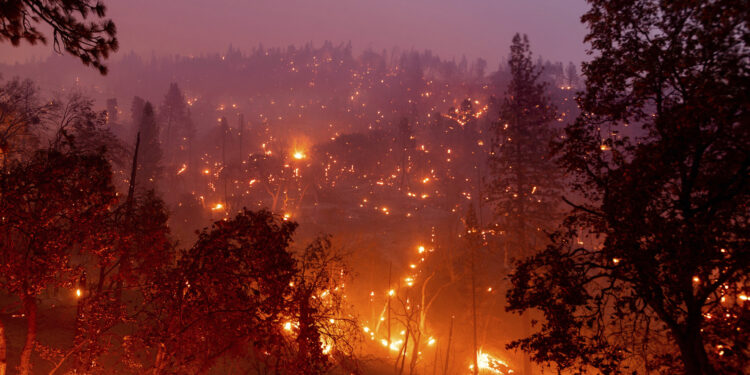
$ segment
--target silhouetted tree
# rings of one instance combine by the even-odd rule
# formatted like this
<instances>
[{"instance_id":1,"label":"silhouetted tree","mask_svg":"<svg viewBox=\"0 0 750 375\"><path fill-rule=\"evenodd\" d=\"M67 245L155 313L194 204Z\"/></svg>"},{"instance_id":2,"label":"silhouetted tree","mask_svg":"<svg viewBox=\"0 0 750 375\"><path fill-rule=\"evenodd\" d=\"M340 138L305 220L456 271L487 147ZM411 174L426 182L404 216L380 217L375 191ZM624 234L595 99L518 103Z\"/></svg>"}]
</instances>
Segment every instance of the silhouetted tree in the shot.
<instances>
[{"instance_id":1,"label":"silhouetted tree","mask_svg":"<svg viewBox=\"0 0 750 375\"><path fill-rule=\"evenodd\" d=\"M141 300L151 287L151 283L162 274L164 268L175 260L167 224L168 215L164 203L151 191L125 201L113 209L103 223L103 227L112 237L107 246L94 250L91 259L78 265L89 277L80 278L76 284L81 293L78 299L73 343L56 362L56 367L61 367L67 357L72 356L75 360L71 366L75 371L89 373L108 370L102 357L118 352L117 344L121 342L122 334L114 330L133 323L133 317L145 307L131 301Z\"/></svg>"},{"instance_id":2,"label":"silhouetted tree","mask_svg":"<svg viewBox=\"0 0 750 375\"><path fill-rule=\"evenodd\" d=\"M297 224L291 222L278 220L268 211L255 212L244 211L231 220L214 222L210 231L204 228L193 247L182 252L176 265L153 280L152 288L145 298L149 306L138 337L156 357L151 373L180 372L205 373L224 355L256 350L261 352L279 345L283 328L282 315L286 309L292 279L295 273L295 261L287 248Z\"/></svg>"},{"instance_id":3,"label":"silhouetted tree","mask_svg":"<svg viewBox=\"0 0 750 375\"><path fill-rule=\"evenodd\" d=\"M92 65L99 70L101 74L106 74L108 68L102 63L110 54L118 49L118 42L115 36L116 30L114 23L110 19L105 19L106 8L101 1L85 0L52 0L48 1L20 0L10 0L3 3L0 7L0 41L9 40L13 46L18 46L23 39L33 45L40 41L46 44L47 38L43 32L37 29L37 25L41 24L52 28L54 49L59 52L63 49L74 56L78 57L85 65ZM93 14L96 19L92 21L89 16Z\"/></svg>"},{"instance_id":4,"label":"silhouetted tree","mask_svg":"<svg viewBox=\"0 0 750 375\"><path fill-rule=\"evenodd\" d=\"M179 87L176 83L172 83L159 109L158 115L160 124L163 126L163 130L162 138L164 146L165 159L169 164L174 163L178 153L185 157L178 161L187 163L187 148L189 141L194 135L195 130L192 127L185 98Z\"/></svg>"},{"instance_id":5,"label":"silhouetted tree","mask_svg":"<svg viewBox=\"0 0 750 375\"><path fill-rule=\"evenodd\" d=\"M79 152L90 153L104 151L107 157L115 166L122 167L127 163L127 148L111 131L107 123L107 112L98 112L93 109L94 101L79 93L72 93L52 100L45 116L48 126L57 129L57 138L55 142L73 143Z\"/></svg>"},{"instance_id":6,"label":"silhouetted tree","mask_svg":"<svg viewBox=\"0 0 750 375\"><path fill-rule=\"evenodd\" d=\"M134 96L131 102L130 112L131 126L128 142L135 142L136 135L138 133L142 115L145 104L145 100L140 97Z\"/></svg>"},{"instance_id":7,"label":"silhouetted tree","mask_svg":"<svg viewBox=\"0 0 750 375\"><path fill-rule=\"evenodd\" d=\"M695 374L738 373L747 372L749 320L746 300L750 258L748 220L750 161L750 57L748 48L750 9L744 1L661 2L657 1L617 2L590 0L591 9L582 17L589 29L586 39L591 44L594 60L583 65L587 91L579 99L583 114L566 129L566 135L559 145L562 164L576 179L572 188L584 198L566 220L566 229L555 236L553 246L521 263L512 276L514 288L508 295L511 310L540 309L546 317L539 333L512 344L532 353L537 361L553 361L560 367L594 367L607 374L636 371ZM581 232L588 233L591 241L577 241Z\"/></svg>"},{"instance_id":8,"label":"silhouetted tree","mask_svg":"<svg viewBox=\"0 0 750 375\"><path fill-rule=\"evenodd\" d=\"M566 69L566 76L568 85L572 87L576 87L578 84L578 78L577 69L575 65L571 62L570 61Z\"/></svg>"},{"instance_id":9,"label":"silhouetted tree","mask_svg":"<svg viewBox=\"0 0 750 375\"><path fill-rule=\"evenodd\" d=\"M159 139L159 128L155 118L154 110L150 102L145 102L139 123L140 139L140 149L138 157L139 163L138 183L143 189L147 190L154 189L162 172L162 151Z\"/></svg>"},{"instance_id":10,"label":"silhouetted tree","mask_svg":"<svg viewBox=\"0 0 750 375\"><path fill-rule=\"evenodd\" d=\"M50 287L70 287L81 271L70 262L74 254L95 252L106 245L111 237L102 225L116 199L114 188L111 184L111 171L108 163L101 154L79 154L75 149L61 150L49 149L38 151L30 160L17 163L8 169L0 181L0 263L0 286L5 292L18 298L27 323L26 340L20 355L19 374L31 374L31 357L36 345L38 296L41 292Z\"/></svg>"},{"instance_id":11,"label":"silhouetted tree","mask_svg":"<svg viewBox=\"0 0 750 375\"><path fill-rule=\"evenodd\" d=\"M10 161L17 160L26 154L33 153L39 143L39 135L44 126L43 120L51 105L41 103L36 85L31 81L27 80L12 79L0 87L0 168L4 167Z\"/></svg>"},{"instance_id":12,"label":"silhouetted tree","mask_svg":"<svg viewBox=\"0 0 750 375\"><path fill-rule=\"evenodd\" d=\"M292 334L291 352L283 360L289 373L322 374L338 363L342 364L341 358L351 358L354 354L354 345L360 337L359 328L347 307L344 290L349 271L342 253L332 247L330 238L323 236L315 240L296 256L296 271L291 284L291 300L288 316L293 322L286 331Z\"/></svg>"},{"instance_id":13,"label":"silhouetted tree","mask_svg":"<svg viewBox=\"0 0 750 375\"><path fill-rule=\"evenodd\" d=\"M555 134L551 126L554 115L554 110L545 94L545 84L538 81L541 71L532 61L528 38L516 33L511 46L511 55L508 62L512 78L500 108L499 121L494 124L493 151L490 157L491 179L488 194L494 204L500 230L505 233L506 256L519 257L530 253L535 245L542 245L546 237L541 229L549 229L553 220L555 203L559 198L559 170L550 157L550 144Z\"/></svg>"}]
</instances>

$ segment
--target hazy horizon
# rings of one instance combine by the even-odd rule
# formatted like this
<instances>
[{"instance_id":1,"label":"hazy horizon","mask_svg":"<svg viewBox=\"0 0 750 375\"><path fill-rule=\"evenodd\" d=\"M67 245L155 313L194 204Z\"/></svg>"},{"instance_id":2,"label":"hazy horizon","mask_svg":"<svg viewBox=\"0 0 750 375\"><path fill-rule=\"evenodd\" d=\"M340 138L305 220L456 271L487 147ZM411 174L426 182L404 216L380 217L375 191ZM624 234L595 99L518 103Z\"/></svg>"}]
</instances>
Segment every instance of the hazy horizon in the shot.
<instances>
[{"instance_id":1,"label":"hazy horizon","mask_svg":"<svg viewBox=\"0 0 750 375\"><path fill-rule=\"evenodd\" d=\"M132 51L140 56L197 55L225 52L230 45L246 53L261 44L268 47L301 46L309 42L317 46L328 40L335 44L351 42L355 53L371 48L377 51L391 48L429 50L446 60L484 58L492 71L505 58L512 36L517 32L528 34L534 55L552 61L573 62L577 65L586 58L584 42L585 28L579 21L586 8L585 1L491 1L467 0L462 2L442 0L415 0L408 2L385 0L376 2L329 0L322 0L315 3L299 0L241 2L237 0L216 0L211 3L212 9L200 7L206 3L194 0L166 0L155 2L140 0L112 0L104 2L108 7L107 18L112 18L118 27L119 51L109 58L115 61ZM0 63L23 63L33 59L44 59L53 53L51 44L15 47L9 44L0 44Z\"/></svg>"}]
</instances>

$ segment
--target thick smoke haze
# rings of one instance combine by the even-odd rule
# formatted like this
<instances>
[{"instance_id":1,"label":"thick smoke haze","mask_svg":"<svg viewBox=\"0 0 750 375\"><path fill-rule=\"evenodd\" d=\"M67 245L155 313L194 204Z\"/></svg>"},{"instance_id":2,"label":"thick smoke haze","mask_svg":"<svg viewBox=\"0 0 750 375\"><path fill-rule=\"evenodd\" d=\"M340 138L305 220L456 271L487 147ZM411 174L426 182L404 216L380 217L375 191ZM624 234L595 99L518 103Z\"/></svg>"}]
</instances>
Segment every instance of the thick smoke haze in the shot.
<instances>
[{"instance_id":1,"label":"thick smoke haze","mask_svg":"<svg viewBox=\"0 0 750 375\"><path fill-rule=\"evenodd\" d=\"M370 48L378 51L392 48L430 50L444 58L460 60L464 55L469 59L484 58L494 70L507 53L507 45L515 32L526 33L541 56L547 60L579 63L585 59L585 46L582 42L586 30L579 20L587 7L583 0L566 1L558 0L411 0L407 1L395 0L260 0L256 1L238 0L113 0L107 2L108 15L117 25L121 51L114 57L132 51L143 56L174 54L195 55L225 51L230 44L242 50L249 50L260 43L267 47L284 47L291 44L299 46L309 42L319 45L326 40L338 43L351 41L355 51ZM0 63L22 62L34 57L45 58L50 54L50 46L39 45L14 48L9 44L1 44L0 49Z\"/></svg>"},{"instance_id":2,"label":"thick smoke haze","mask_svg":"<svg viewBox=\"0 0 750 375\"><path fill-rule=\"evenodd\" d=\"M397 375L750 374L750 219L750 8L745 0L0 0L0 375L76 374L159 375Z\"/></svg>"}]
</instances>

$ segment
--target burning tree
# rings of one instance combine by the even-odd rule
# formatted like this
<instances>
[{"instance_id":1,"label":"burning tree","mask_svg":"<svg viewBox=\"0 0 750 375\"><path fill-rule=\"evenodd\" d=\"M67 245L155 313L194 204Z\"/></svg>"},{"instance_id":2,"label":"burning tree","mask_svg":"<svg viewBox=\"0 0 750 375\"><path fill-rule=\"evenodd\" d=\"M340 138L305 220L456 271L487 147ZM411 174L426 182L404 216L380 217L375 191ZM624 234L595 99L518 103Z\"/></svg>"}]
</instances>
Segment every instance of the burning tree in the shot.
<instances>
[{"instance_id":1,"label":"burning tree","mask_svg":"<svg viewBox=\"0 0 750 375\"><path fill-rule=\"evenodd\" d=\"M639 370L695 374L742 373L748 364L748 270L750 259L747 224L750 166L750 133L748 107L750 100L750 53L748 48L750 9L742 1L667 2L645 1L612 3L607 1L590 0L591 9L583 18L590 30L585 40L592 44L594 59L584 65L587 92L578 98L584 114L566 128L566 137L557 145L562 164L576 178L572 188L584 198L566 220L566 229L556 234L550 247L520 264L512 274L513 288L508 295L511 310L541 309L546 319L540 332L510 345L531 352L537 361L554 361L559 367L596 368L606 373ZM576 235L582 227L592 241L578 241Z\"/></svg>"}]
</instances>

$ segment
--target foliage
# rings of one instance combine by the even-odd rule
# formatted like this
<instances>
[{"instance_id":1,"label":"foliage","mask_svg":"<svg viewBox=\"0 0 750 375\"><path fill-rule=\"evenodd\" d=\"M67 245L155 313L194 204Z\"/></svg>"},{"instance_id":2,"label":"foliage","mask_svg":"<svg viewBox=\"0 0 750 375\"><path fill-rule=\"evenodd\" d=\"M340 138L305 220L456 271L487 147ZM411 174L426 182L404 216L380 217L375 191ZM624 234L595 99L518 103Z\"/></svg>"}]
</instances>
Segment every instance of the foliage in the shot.
<instances>
[{"instance_id":1,"label":"foliage","mask_svg":"<svg viewBox=\"0 0 750 375\"><path fill-rule=\"evenodd\" d=\"M747 218L750 168L750 132L748 112L750 89L749 9L743 1L653 1L615 2L590 0L591 10L582 17L590 31L586 39L591 44L595 58L584 66L587 91L578 98L584 114L566 128L565 139L557 146L562 165L576 178L572 188L585 199L566 220L566 229L555 235L553 245L519 265L511 277L515 288L508 293L511 310L541 309L546 319L539 333L510 345L532 352L537 361L554 361L559 367L596 368L606 373L640 370L695 374L742 373L748 361L748 317L746 301L749 263Z\"/></svg>"},{"instance_id":2,"label":"foliage","mask_svg":"<svg viewBox=\"0 0 750 375\"><path fill-rule=\"evenodd\" d=\"M78 153L75 149L49 149L37 151L31 159L19 162L4 170L0 184L0 287L5 292L16 296L23 306L22 310L27 318L26 342L21 354L19 370L21 374L28 374L31 369L31 356L35 345L37 325L36 317L37 297L44 290L51 287L70 287L83 270L71 261L74 254L92 254L111 245L111 233L102 226L116 200L109 164L101 153L93 154Z\"/></svg>"},{"instance_id":3,"label":"foliage","mask_svg":"<svg viewBox=\"0 0 750 375\"><path fill-rule=\"evenodd\" d=\"M150 102L145 102L139 121L140 141L138 159L138 174L141 188L144 190L150 190L156 187L163 170L162 163L162 158L163 154L159 139L159 134L160 130L156 119L153 107ZM136 102L134 98L134 107Z\"/></svg>"},{"instance_id":4,"label":"foliage","mask_svg":"<svg viewBox=\"0 0 750 375\"><path fill-rule=\"evenodd\" d=\"M0 167L5 167L9 161L17 160L23 156L30 154L38 147L39 140L38 133L44 128L43 120L51 105L42 104L38 96L38 87L30 80L22 80L15 78L5 83L0 89Z\"/></svg>"},{"instance_id":5,"label":"foliage","mask_svg":"<svg viewBox=\"0 0 750 375\"><path fill-rule=\"evenodd\" d=\"M99 70L101 74L106 74L108 68L102 63L110 54L118 49L118 42L115 36L116 30L114 23L110 19L105 19L106 8L101 1L83 0L49 0L45 1L23 0L12 0L3 2L0 6L0 41L9 40L13 46L18 46L21 41L26 41L33 45L40 41L45 44L48 38L37 27L40 23L52 27L54 49L59 52L63 49L74 56L78 57L85 65L91 65ZM95 20L91 21L90 15L94 16Z\"/></svg>"},{"instance_id":6,"label":"foliage","mask_svg":"<svg viewBox=\"0 0 750 375\"><path fill-rule=\"evenodd\" d=\"M541 229L550 230L550 226L560 194L559 170L550 158L550 142L554 139L555 133L550 124L554 117L554 110L545 94L546 84L538 80L542 72L540 67L533 65L528 38L517 34L513 38L509 63L511 79L500 108L500 119L493 126L493 152L490 157L492 180L489 187L489 197L494 202L500 230L504 232L509 254L518 257L528 254L530 247L541 245L545 240Z\"/></svg>"},{"instance_id":7,"label":"foliage","mask_svg":"<svg viewBox=\"0 0 750 375\"><path fill-rule=\"evenodd\" d=\"M180 372L210 368L221 355L256 345L259 351L278 340L281 327L280 315L284 311L285 299L294 270L294 261L287 248L296 224L285 221L279 222L267 211L254 212L244 211L231 220L214 222L211 231L204 229L193 247L182 252L176 265L166 270L154 280L145 302L149 305L145 322L141 326L140 337L148 346L158 351L155 372L175 371Z\"/></svg>"}]
</instances>

